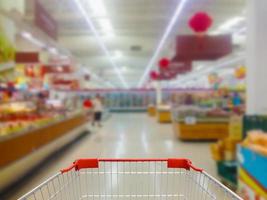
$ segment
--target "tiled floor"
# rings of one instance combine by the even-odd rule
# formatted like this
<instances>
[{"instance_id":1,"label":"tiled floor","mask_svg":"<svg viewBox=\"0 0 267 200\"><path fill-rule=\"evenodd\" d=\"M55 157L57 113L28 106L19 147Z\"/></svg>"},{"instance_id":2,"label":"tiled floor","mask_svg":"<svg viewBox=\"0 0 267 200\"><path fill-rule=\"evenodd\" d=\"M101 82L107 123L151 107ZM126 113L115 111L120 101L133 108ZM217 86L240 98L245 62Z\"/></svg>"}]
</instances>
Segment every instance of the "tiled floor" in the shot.
<instances>
[{"instance_id":1,"label":"tiled floor","mask_svg":"<svg viewBox=\"0 0 267 200\"><path fill-rule=\"evenodd\" d=\"M86 137L70 149L65 152L55 161L49 164L46 168L42 169L22 187L17 189L11 199L15 199L25 193L32 188L42 182L62 168L66 167L74 160L78 158L90 157L123 158L154 158L177 157L183 157L191 159L196 166L204 168L209 174L216 176L215 166L215 162L211 159L211 155L209 151L209 143L205 142L182 142L176 139L170 124L158 124L154 118L150 118L145 114L113 114L113 116L106 122L102 128L93 130L91 135Z\"/></svg>"}]
</instances>

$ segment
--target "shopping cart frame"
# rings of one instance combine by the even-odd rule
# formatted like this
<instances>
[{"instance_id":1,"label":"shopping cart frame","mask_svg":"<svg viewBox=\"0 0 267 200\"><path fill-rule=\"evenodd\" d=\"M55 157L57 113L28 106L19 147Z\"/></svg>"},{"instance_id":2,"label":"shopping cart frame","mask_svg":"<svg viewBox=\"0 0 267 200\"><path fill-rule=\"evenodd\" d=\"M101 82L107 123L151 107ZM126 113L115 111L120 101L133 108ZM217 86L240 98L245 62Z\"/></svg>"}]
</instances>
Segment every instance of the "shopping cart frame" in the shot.
<instances>
[{"instance_id":1,"label":"shopping cart frame","mask_svg":"<svg viewBox=\"0 0 267 200\"><path fill-rule=\"evenodd\" d=\"M59 176L67 173L72 171L77 172L78 172L83 169L95 169L99 168L99 163L132 163L153 162L166 162L167 164L167 168L172 169L184 169L188 171L192 170L194 171L202 174L212 181L215 185L216 184L221 187L221 189L228 193L232 198L238 200L242 200L242 198L228 188L206 172L203 169L195 167L189 159L181 158L172 158L150 159L133 159L129 158L125 159L121 159L103 158L99 159L93 158L87 158L83 159L79 159L75 161L67 168L61 170L57 173L27 193L18 199L20 200L24 200L28 199L28 197L35 193L35 192ZM34 199L36 199L35 196Z\"/></svg>"}]
</instances>

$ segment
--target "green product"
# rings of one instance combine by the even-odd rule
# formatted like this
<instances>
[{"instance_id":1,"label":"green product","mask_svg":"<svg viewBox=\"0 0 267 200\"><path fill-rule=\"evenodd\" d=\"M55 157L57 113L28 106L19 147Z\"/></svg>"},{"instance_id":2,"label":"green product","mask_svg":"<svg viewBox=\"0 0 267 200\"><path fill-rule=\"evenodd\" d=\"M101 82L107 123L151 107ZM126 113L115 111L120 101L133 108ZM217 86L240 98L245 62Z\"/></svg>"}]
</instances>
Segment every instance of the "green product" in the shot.
<instances>
[{"instance_id":1,"label":"green product","mask_svg":"<svg viewBox=\"0 0 267 200\"><path fill-rule=\"evenodd\" d=\"M217 162L217 171L219 175L220 176L225 180L231 184L232 185L236 187L237 185L237 162L235 161L220 161L222 162Z\"/></svg>"}]
</instances>

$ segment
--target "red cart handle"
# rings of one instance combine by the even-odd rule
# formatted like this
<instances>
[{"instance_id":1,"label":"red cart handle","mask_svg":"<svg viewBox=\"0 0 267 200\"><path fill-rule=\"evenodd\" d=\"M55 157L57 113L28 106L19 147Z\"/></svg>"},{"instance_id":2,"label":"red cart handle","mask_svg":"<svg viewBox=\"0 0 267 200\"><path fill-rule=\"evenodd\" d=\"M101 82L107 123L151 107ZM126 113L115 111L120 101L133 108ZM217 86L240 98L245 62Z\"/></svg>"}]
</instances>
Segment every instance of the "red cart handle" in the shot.
<instances>
[{"instance_id":1,"label":"red cart handle","mask_svg":"<svg viewBox=\"0 0 267 200\"><path fill-rule=\"evenodd\" d=\"M188 159L180 158L158 159L94 159L88 158L90 159L80 159L75 161L72 165L65 169L63 169L62 168L61 173L65 173L70 171L73 169L75 169L77 171L81 170L80 169L97 168L99 167L99 162L167 162L167 167L170 168L182 168L188 170L192 169L195 171L201 172L204 170L193 166L192 162Z\"/></svg>"}]
</instances>

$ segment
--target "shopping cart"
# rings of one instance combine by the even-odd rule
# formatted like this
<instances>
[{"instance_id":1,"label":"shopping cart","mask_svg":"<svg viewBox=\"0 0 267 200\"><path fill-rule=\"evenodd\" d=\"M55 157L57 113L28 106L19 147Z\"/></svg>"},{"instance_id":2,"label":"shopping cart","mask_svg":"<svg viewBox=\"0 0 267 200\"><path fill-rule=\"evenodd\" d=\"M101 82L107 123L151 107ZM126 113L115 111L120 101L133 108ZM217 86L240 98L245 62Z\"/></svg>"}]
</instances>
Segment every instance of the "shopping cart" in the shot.
<instances>
[{"instance_id":1,"label":"shopping cart","mask_svg":"<svg viewBox=\"0 0 267 200\"><path fill-rule=\"evenodd\" d=\"M241 198L204 171L193 166L190 160L186 159L81 159L76 161L68 168L63 170L32 190L19 199L22 200L31 199L38 200L40 199L45 200L50 199L61 200L76 200L80 199L97 200L101 199L110 200L121 199L125 200L130 199L148 199L152 200L156 199L160 200L165 199L206 200L212 199L225 200L242 200Z\"/></svg>"}]
</instances>

